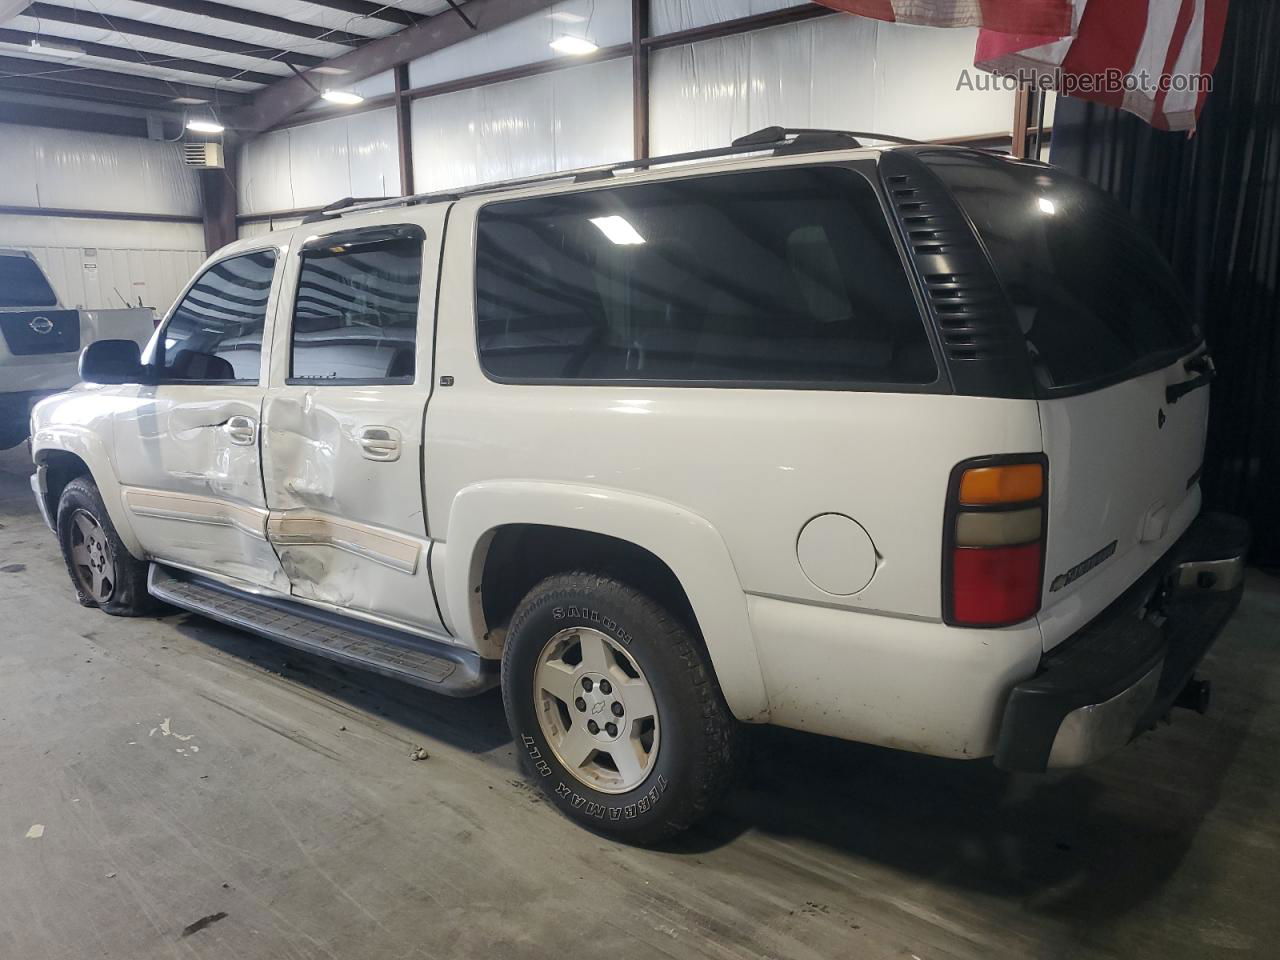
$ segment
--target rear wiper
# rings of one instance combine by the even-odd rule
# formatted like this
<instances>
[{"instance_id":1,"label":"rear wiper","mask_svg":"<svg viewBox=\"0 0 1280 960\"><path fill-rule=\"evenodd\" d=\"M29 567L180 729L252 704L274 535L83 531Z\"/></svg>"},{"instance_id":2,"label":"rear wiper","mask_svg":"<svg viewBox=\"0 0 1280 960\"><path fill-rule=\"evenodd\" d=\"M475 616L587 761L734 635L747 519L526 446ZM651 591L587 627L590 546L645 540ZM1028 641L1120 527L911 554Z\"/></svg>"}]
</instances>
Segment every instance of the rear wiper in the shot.
<instances>
[{"instance_id":1,"label":"rear wiper","mask_svg":"<svg viewBox=\"0 0 1280 960\"><path fill-rule=\"evenodd\" d=\"M1211 357L1208 353L1202 353L1184 362L1184 369L1189 373L1194 373L1198 375L1191 379L1175 384L1166 386L1166 402L1171 405L1176 403L1183 396L1201 387L1209 385L1216 377L1217 373Z\"/></svg>"}]
</instances>

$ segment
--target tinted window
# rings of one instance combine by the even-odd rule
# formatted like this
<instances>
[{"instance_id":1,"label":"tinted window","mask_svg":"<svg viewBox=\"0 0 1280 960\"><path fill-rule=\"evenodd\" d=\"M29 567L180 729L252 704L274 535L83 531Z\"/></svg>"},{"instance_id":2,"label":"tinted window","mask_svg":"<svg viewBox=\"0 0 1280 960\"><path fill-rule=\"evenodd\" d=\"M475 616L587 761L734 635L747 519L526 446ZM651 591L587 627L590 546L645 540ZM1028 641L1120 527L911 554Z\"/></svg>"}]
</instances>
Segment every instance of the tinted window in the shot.
<instances>
[{"instance_id":1,"label":"tinted window","mask_svg":"<svg viewBox=\"0 0 1280 960\"><path fill-rule=\"evenodd\" d=\"M737 173L490 204L480 214L477 259L478 346L484 369L497 378L644 381L742 381L785 384L930 383L937 377L931 350L896 249L872 185L851 170L829 167Z\"/></svg>"},{"instance_id":2,"label":"tinted window","mask_svg":"<svg viewBox=\"0 0 1280 960\"><path fill-rule=\"evenodd\" d=\"M343 242L321 241L330 245L304 249L292 331L292 379L309 381L340 381L413 382L423 240L419 231L412 236Z\"/></svg>"},{"instance_id":3,"label":"tinted window","mask_svg":"<svg viewBox=\"0 0 1280 960\"><path fill-rule=\"evenodd\" d=\"M1178 281L1152 241L1119 204L1101 190L1073 176L1048 168L962 153L936 153L923 158L948 185L976 227L1015 310L1030 356L1038 387L1043 393L1121 378L1169 363L1200 339Z\"/></svg>"},{"instance_id":4,"label":"tinted window","mask_svg":"<svg viewBox=\"0 0 1280 960\"><path fill-rule=\"evenodd\" d=\"M161 362L164 380L172 381L259 382L263 331L276 256L274 250L265 250L225 260L208 269L191 288L175 310L164 331L161 346Z\"/></svg>"},{"instance_id":5,"label":"tinted window","mask_svg":"<svg viewBox=\"0 0 1280 960\"><path fill-rule=\"evenodd\" d=\"M0 306L56 306L57 299L36 263L27 257L0 256Z\"/></svg>"}]
</instances>

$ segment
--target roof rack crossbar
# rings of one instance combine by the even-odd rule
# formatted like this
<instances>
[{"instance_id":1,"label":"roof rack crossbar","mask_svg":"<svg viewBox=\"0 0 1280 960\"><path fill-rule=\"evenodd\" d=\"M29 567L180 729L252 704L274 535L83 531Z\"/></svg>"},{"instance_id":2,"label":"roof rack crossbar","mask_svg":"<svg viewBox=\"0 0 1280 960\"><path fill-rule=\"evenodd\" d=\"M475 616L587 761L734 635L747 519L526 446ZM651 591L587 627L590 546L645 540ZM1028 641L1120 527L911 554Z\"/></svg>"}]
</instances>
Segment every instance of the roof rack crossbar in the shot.
<instances>
[{"instance_id":1,"label":"roof rack crossbar","mask_svg":"<svg viewBox=\"0 0 1280 960\"><path fill-rule=\"evenodd\" d=\"M616 171L646 170L654 167L765 151L812 152L835 149L853 149L861 146L860 137L902 144L918 144L918 141L879 133L771 126L735 139L729 146L642 158L605 165L553 172L500 181L494 181L463 188L364 202L340 202L327 208L314 219L322 219L346 213L364 212L393 207L436 203L557 181L589 182L610 179Z\"/></svg>"}]
</instances>

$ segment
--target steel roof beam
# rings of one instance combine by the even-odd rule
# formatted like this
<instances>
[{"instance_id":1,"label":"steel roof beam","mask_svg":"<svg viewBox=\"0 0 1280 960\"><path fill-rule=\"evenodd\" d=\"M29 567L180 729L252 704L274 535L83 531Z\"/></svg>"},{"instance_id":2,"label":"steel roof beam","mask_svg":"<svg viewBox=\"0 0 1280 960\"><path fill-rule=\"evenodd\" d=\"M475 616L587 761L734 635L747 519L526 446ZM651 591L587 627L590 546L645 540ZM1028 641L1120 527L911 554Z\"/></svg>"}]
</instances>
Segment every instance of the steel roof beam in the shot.
<instances>
[{"instance_id":1,"label":"steel roof beam","mask_svg":"<svg viewBox=\"0 0 1280 960\"><path fill-rule=\"evenodd\" d=\"M106 16L94 11L64 7L44 2L34 2L20 14L44 21L90 27L132 36L157 40L264 60L276 60L307 69L323 64L324 58L166 26L115 16Z\"/></svg>"}]
</instances>

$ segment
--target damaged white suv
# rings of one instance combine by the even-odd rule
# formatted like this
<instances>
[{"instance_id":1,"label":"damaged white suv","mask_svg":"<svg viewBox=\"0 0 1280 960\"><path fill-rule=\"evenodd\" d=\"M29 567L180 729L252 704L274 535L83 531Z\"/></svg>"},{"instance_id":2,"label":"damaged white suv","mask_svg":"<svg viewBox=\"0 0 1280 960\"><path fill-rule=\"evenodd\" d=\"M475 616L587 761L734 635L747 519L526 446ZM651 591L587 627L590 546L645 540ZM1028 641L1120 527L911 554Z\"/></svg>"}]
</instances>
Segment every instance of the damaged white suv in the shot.
<instances>
[{"instance_id":1,"label":"damaged white suv","mask_svg":"<svg viewBox=\"0 0 1280 960\"><path fill-rule=\"evenodd\" d=\"M1248 528L1235 518L1197 515L1212 363L1169 269L1143 234L1105 194L1048 166L936 145L865 149L852 136L773 129L716 152L629 164L441 195L334 208L295 229L243 240L215 254L181 297L141 357L132 343L94 343L81 358L85 386L41 403L34 413L35 494L60 542L81 601L115 614L142 614L157 599L316 653L461 697L501 684L511 729L534 777L568 816L618 838L651 843L705 814L730 779L744 723L771 723L943 757L987 759L1019 772L1083 764L1125 743L1179 702L1204 704L1193 670L1239 601Z\"/></svg>"}]
</instances>

